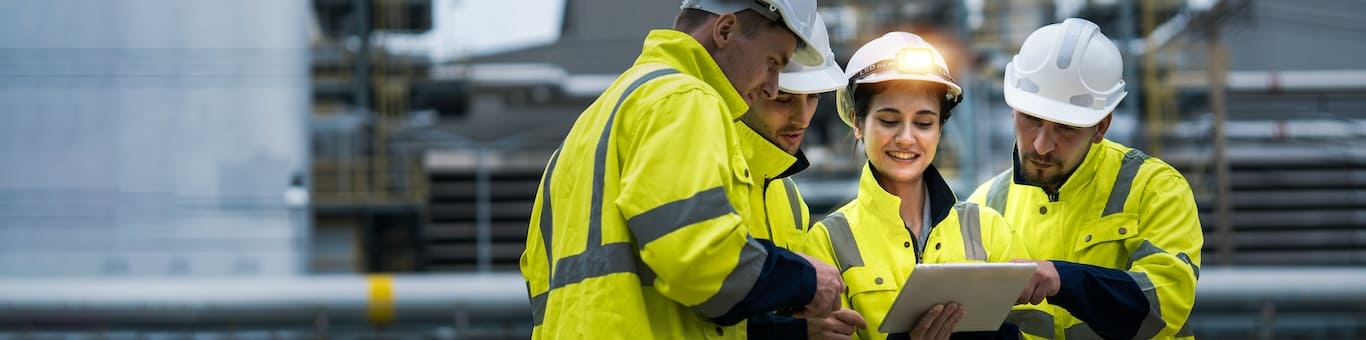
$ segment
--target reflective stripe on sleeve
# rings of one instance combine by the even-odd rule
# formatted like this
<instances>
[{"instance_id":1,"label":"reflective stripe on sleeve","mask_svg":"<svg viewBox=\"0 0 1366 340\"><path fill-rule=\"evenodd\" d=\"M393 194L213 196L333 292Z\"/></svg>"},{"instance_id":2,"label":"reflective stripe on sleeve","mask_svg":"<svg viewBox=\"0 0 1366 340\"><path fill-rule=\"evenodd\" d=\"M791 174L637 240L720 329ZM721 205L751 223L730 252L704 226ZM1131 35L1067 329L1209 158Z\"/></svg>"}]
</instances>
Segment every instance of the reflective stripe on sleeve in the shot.
<instances>
[{"instance_id":1,"label":"reflective stripe on sleeve","mask_svg":"<svg viewBox=\"0 0 1366 340\"><path fill-rule=\"evenodd\" d=\"M1164 328L1166 324L1161 315L1161 307L1154 285L1145 273L1139 272L1128 272L1142 291L1149 305L1149 312L1140 325L1135 338L1145 339L1154 337Z\"/></svg>"},{"instance_id":2,"label":"reflective stripe on sleeve","mask_svg":"<svg viewBox=\"0 0 1366 340\"><path fill-rule=\"evenodd\" d=\"M694 308L699 314L710 318L716 318L724 315L747 295L758 279L768 255L768 251L752 237L747 237L747 242L741 250L737 264L724 280L718 292Z\"/></svg>"},{"instance_id":3,"label":"reflective stripe on sleeve","mask_svg":"<svg viewBox=\"0 0 1366 340\"><path fill-rule=\"evenodd\" d=\"M638 244L638 248L642 249L648 244L680 228L700 222L729 214L734 212L723 187L717 187L699 192L691 197L663 204L629 219L627 223L636 239Z\"/></svg>"},{"instance_id":4,"label":"reflective stripe on sleeve","mask_svg":"<svg viewBox=\"0 0 1366 340\"><path fill-rule=\"evenodd\" d=\"M1011 310L1007 316L1006 321L1016 325L1024 333L1043 338L1050 339L1054 339L1054 320L1052 315L1040 310L1026 309L1028 310Z\"/></svg>"}]
</instances>

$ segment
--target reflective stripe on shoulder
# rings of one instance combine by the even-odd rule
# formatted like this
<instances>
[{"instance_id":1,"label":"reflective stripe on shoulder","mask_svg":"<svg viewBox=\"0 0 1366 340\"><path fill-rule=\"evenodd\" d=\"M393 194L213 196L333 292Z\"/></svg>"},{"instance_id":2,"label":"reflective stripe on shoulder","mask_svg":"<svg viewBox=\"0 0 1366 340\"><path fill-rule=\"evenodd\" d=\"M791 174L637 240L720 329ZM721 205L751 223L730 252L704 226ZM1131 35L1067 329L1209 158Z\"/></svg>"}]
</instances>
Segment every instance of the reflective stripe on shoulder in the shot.
<instances>
[{"instance_id":1,"label":"reflective stripe on shoulder","mask_svg":"<svg viewBox=\"0 0 1366 340\"><path fill-rule=\"evenodd\" d=\"M991 186L988 191L985 202L987 206L995 210L1005 216L1005 209L1007 201L1009 189L1012 179L1013 169L1008 169L997 176L993 178Z\"/></svg>"},{"instance_id":2,"label":"reflective stripe on shoulder","mask_svg":"<svg viewBox=\"0 0 1366 340\"><path fill-rule=\"evenodd\" d=\"M979 209L978 205L970 202L959 202L954 207L958 214L961 234L964 244L964 255L967 260L984 261L988 258L982 242L982 236Z\"/></svg>"},{"instance_id":3,"label":"reflective stripe on shoulder","mask_svg":"<svg viewBox=\"0 0 1366 340\"><path fill-rule=\"evenodd\" d=\"M596 147L594 157L592 193L589 220L588 247L591 248L601 244L601 222L603 191L607 161L609 141L616 114L623 103L638 87L649 81L666 75L678 73L675 69L661 69L647 73L633 82L622 92L609 115Z\"/></svg>"},{"instance_id":4,"label":"reflective stripe on shoulder","mask_svg":"<svg viewBox=\"0 0 1366 340\"><path fill-rule=\"evenodd\" d=\"M803 231L807 230L810 224L804 222L804 214L801 208L801 199L794 181L789 178L784 178L783 181L789 203L793 214L794 222L796 229Z\"/></svg>"},{"instance_id":5,"label":"reflective stripe on shoulder","mask_svg":"<svg viewBox=\"0 0 1366 340\"><path fill-rule=\"evenodd\" d=\"M852 267L860 266L864 265L860 252L847 220L843 213L837 211L829 215L821 221L827 228L830 240L842 273Z\"/></svg>"},{"instance_id":6,"label":"reflective stripe on shoulder","mask_svg":"<svg viewBox=\"0 0 1366 340\"><path fill-rule=\"evenodd\" d=\"M1126 153L1123 159L1105 208L1101 217L1112 214L1122 212L1134 180L1141 166L1149 157L1141 151L1137 149L1132 149Z\"/></svg>"}]
</instances>

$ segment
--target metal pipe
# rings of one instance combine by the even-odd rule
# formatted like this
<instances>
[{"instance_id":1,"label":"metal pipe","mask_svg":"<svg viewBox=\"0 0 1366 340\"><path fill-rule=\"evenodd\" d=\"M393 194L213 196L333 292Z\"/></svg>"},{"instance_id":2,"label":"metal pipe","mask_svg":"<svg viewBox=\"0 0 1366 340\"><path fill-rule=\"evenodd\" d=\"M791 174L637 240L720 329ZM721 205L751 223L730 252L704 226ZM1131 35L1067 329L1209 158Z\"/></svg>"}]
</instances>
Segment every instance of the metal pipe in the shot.
<instances>
[{"instance_id":1,"label":"metal pipe","mask_svg":"<svg viewBox=\"0 0 1366 340\"><path fill-rule=\"evenodd\" d=\"M1197 288L1194 314L1210 314L1222 311L1240 311L1260 314L1265 303L1274 303L1279 311L1327 311L1355 313L1359 315L1366 312L1366 280L1366 270L1359 268L1339 267L1230 267L1226 268L1203 268Z\"/></svg>"},{"instance_id":2,"label":"metal pipe","mask_svg":"<svg viewBox=\"0 0 1366 340\"><path fill-rule=\"evenodd\" d=\"M266 278L167 278L7 279L0 282L0 329L206 329L210 328L241 329L282 327L309 328L323 318L332 326L355 325L391 326L408 325L450 325L456 315L465 315L474 321L530 322L529 303L522 277L515 273L347 276L309 276Z\"/></svg>"},{"instance_id":3,"label":"metal pipe","mask_svg":"<svg viewBox=\"0 0 1366 340\"><path fill-rule=\"evenodd\" d=\"M90 278L8 279L0 282L0 329L60 330L183 329L268 329L273 327L310 328L324 322L328 328L376 324L369 313L385 302L375 294L383 280L362 276L302 276L274 278L134 278L120 279ZM1366 308L1366 269L1345 267L1203 267L1196 293L1195 315L1214 316L1232 313L1259 315L1268 303L1275 305L1278 313L1327 312L1362 315ZM529 304L522 278L516 273L394 275L390 281L392 317L387 326L450 325L454 322L499 322L504 325L530 324Z\"/></svg>"},{"instance_id":4,"label":"metal pipe","mask_svg":"<svg viewBox=\"0 0 1366 340\"><path fill-rule=\"evenodd\" d=\"M1343 69L1341 70L1286 70L1264 71L1233 71L1225 72L1226 85L1229 91L1242 92L1310 91L1352 91L1366 89L1366 70L1358 69ZM1210 86L1206 71L1188 71L1174 72L1172 76L1172 86L1183 89L1202 89Z\"/></svg>"}]
</instances>

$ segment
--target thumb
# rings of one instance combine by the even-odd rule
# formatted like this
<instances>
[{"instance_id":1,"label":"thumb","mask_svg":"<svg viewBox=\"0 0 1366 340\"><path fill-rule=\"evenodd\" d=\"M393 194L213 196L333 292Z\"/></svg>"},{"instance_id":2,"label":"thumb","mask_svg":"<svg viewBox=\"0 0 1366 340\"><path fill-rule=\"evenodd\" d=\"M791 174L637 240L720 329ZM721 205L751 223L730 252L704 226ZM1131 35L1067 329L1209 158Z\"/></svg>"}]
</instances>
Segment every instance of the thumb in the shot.
<instances>
[{"instance_id":1,"label":"thumb","mask_svg":"<svg viewBox=\"0 0 1366 340\"><path fill-rule=\"evenodd\" d=\"M848 309L842 309L833 314L837 319L846 324L857 326L858 328L867 329L867 324L864 318L856 311Z\"/></svg>"}]
</instances>

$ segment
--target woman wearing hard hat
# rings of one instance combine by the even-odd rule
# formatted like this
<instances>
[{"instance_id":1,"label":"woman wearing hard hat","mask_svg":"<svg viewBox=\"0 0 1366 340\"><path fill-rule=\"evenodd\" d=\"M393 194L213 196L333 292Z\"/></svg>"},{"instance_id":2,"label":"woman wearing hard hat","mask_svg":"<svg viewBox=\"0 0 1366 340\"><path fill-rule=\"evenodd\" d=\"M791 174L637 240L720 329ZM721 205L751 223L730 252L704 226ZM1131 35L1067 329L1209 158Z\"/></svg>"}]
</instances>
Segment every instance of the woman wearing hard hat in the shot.
<instances>
[{"instance_id":1,"label":"woman wearing hard hat","mask_svg":"<svg viewBox=\"0 0 1366 340\"><path fill-rule=\"evenodd\" d=\"M962 100L962 90L949 75L946 64L940 52L917 35L904 32L891 32L867 43L853 54L846 69L847 86L837 92L839 117L852 128L855 138L863 144L868 161L861 174L857 197L813 226L806 251L839 267L848 289L842 298L844 307L856 310L867 322L867 328L856 330L855 339L883 339L889 335L876 331L916 263L983 262L1003 262L1025 255L1012 248L1007 224L995 210L958 200L933 163L943 127L955 105ZM913 329L912 338L946 339L965 311L956 304L934 306Z\"/></svg>"}]
</instances>

